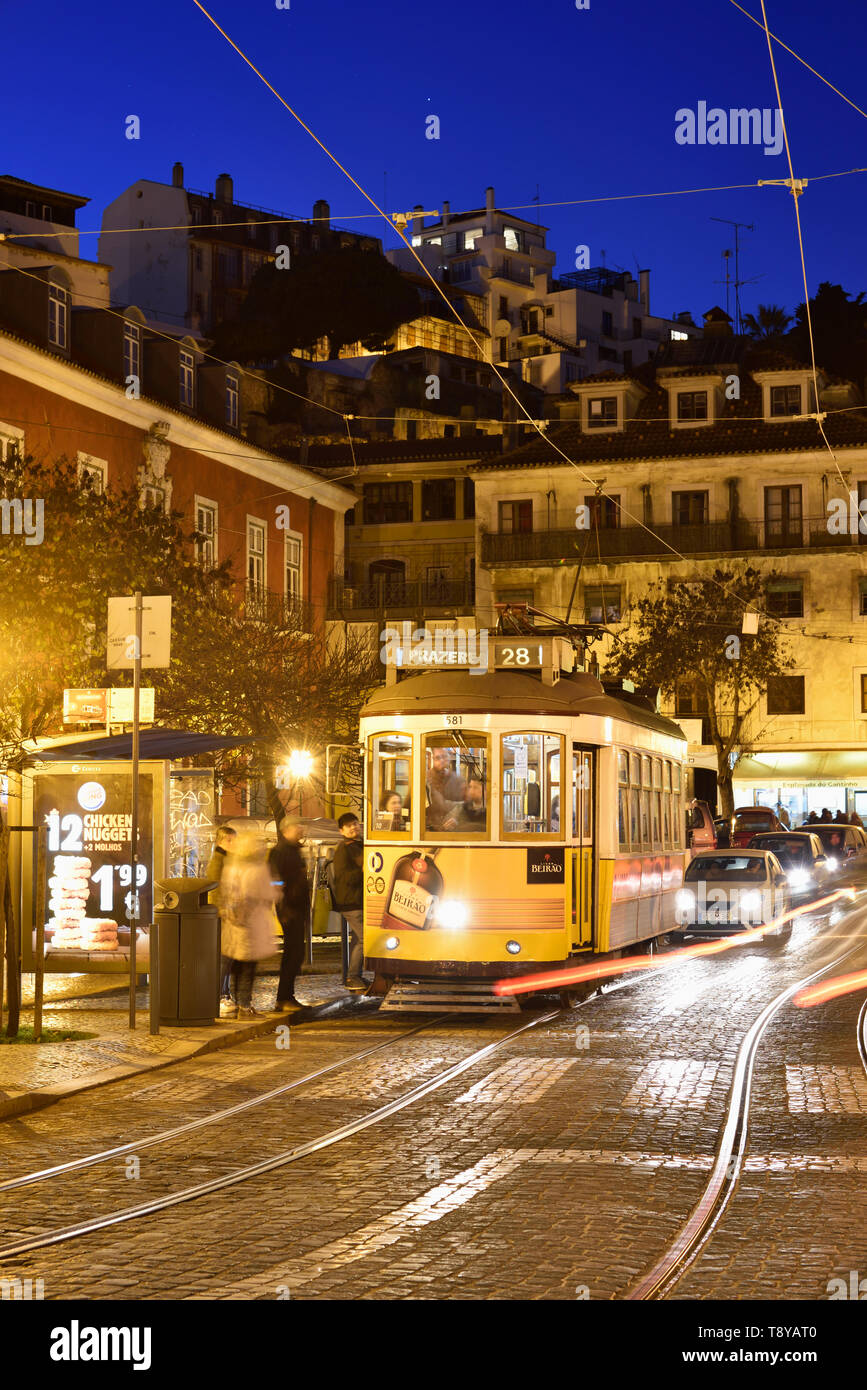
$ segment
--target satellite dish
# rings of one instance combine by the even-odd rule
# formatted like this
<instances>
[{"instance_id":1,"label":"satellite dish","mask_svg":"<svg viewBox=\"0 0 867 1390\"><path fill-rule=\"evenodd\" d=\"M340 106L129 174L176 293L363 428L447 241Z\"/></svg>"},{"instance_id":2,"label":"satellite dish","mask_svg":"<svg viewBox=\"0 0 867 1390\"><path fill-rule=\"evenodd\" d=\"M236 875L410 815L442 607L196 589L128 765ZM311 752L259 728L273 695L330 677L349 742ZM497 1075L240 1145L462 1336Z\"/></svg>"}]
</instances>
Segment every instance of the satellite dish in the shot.
<instances>
[{"instance_id":1,"label":"satellite dish","mask_svg":"<svg viewBox=\"0 0 867 1390\"><path fill-rule=\"evenodd\" d=\"M495 337L500 338L508 336L511 329L510 323L505 318L500 318L495 322L494 333Z\"/></svg>"}]
</instances>

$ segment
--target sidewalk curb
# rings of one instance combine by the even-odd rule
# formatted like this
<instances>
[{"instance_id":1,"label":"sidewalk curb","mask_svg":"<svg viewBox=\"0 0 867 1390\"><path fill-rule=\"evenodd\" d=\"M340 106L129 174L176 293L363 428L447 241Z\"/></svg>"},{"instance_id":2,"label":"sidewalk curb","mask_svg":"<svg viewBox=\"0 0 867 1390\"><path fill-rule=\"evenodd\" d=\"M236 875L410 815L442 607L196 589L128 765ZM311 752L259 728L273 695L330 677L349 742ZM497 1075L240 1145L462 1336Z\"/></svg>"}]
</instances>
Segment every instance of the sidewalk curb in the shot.
<instances>
[{"instance_id":1,"label":"sidewalk curb","mask_svg":"<svg viewBox=\"0 0 867 1390\"><path fill-rule=\"evenodd\" d=\"M85 1079L52 1085L34 1090L11 1090L0 1101L0 1121L23 1114L35 1112L78 1093L107 1085L115 1081L167 1067L175 1063L214 1051L222 1050L237 1043L245 1042L274 1031L282 1023L287 1023L291 1015L279 1014L206 1038L200 1043L178 1039L164 1052L149 1060L134 1064L123 1064L95 1073Z\"/></svg>"}]
</instances>

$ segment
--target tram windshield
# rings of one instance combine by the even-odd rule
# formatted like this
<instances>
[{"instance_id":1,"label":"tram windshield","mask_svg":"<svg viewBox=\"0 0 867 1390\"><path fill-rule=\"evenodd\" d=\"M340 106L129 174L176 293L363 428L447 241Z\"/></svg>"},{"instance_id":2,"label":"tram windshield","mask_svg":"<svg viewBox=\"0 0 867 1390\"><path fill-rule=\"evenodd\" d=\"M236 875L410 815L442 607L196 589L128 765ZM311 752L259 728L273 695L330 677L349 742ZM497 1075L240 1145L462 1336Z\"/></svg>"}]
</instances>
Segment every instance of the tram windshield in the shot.
<instances>
[{"instance_id":1,"label":"tram windshield","mask_svg":"<svg viewBox=\"0 0 867 1390\"><path fill-rule=\"evenodd\" d=\"M412 740L409 735L386 734L372 737L369 742L369 835L409 833L411 818L412 756Z\"/></svg>"},{"instance_id":2,"label":"tram windshield","mask_svg":"<svg viewBox=\"0 0 867 1390\"><path fill-rule=\"evenodd\" d=\"M425 791L426 797L425 830L427 834L444 832L454 834L486 835L488 830L488 755L487 740L481 735L453 732L442 735L428 736L425 741Z\"/></svg>"},{"instance_id":3,"label":"tram windshield","mask_svg":"<svg viewBox=\"0 0 867 1390\"><path fill-rule=\"evenodd\" d=\"M560 834L561 756L561 736L551 734L518 733L504 735L502 741L503 796L502 809L502 831L504 835Z\"/></svg>"}]
</instances>

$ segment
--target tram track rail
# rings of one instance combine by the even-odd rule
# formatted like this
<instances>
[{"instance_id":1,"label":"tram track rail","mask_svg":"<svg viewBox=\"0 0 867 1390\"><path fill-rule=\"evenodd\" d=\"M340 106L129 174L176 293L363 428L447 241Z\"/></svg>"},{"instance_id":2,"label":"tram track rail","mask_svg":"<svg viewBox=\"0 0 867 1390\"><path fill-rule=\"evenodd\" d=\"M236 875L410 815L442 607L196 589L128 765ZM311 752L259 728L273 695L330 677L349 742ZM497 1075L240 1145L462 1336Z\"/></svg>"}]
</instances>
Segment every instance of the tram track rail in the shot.
<instances>
[{"instance_id":1,"label":"tram track rail","mask_svg":"<svg viewBox=\"0 0 867 1390\"><path fill-rule=\"evenodd\" d=\"M738 1050L725 1118L713 1167L704 1191L689 1217L662 1256L624 1295L626 1301L660 1300L667 1297L712 1239L738 1186L747 1144L753 1078L758 1050L766 1030L775 1017L798 992L818 980L864 948L863 939L817 970L801 978L781 992L765 1006L747 1031ZM865 1000L857 1027L859 1056L867 1071L867 1004Z\"/></svg>"},{"instance_id":2,"label":"tram track rail","mask_svg":"<svg viewBox=\"0 0 867 1390\"><path fill-rule=\"evenodd\" d=\"M43 1248L58 1245L147 1216L156 1214L197 1198L226 1189L275 1170L330 1147L366 1130L416 1103L487 1058L518 1036L560 1016L563 1010L553 1009L542 1013L455 1063L391 1101L358 1118L269 1158L195 1185L125 1209L41 1234L0 1248L0 1262ZM417 1032L434 1021L426 1020L410 1032ZM89 1156L95 1161L103 1161L102 1156ZM158 1142L161 1136L152 1136ZM71 1171L61 1165L62 1171Z\"/></svg>"}]
</instances>

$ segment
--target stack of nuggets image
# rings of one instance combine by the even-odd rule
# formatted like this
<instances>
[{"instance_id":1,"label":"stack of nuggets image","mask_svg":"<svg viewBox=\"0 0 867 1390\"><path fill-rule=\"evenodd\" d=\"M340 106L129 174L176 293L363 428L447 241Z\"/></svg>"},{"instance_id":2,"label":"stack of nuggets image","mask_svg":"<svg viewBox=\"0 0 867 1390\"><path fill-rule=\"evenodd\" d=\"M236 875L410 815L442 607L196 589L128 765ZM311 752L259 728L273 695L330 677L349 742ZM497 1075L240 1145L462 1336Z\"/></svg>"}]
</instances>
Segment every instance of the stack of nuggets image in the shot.
<instances>
[{"instance_id":1,"label":"stack of nuggets image","mask_svg":"<svg viewBox=\"0 0 867 1390\"><path fill-rule=\"evenodd\" d=\"M110 951L118 949L117 923L111 919L100 919L84 917L81 923L81 945L83 949L94 951Z\"/></svg>"},{"instance_id":2,"label":"stack of nuggets image","mask_svg":"<svg viewBox=\"0 0 867 1390\"><path fill-rule=\"evenodd\" d=\"M86 905L90 890L89 886L91 859L85 856L56 855L54 861L54 874L49 880L50 897L48 905L52 913L48 926L53 929L53 948L78 948L81 944L81 927L86 915Z\"/></svg>"}]
</instances>

